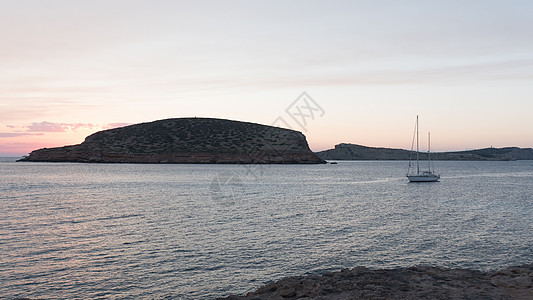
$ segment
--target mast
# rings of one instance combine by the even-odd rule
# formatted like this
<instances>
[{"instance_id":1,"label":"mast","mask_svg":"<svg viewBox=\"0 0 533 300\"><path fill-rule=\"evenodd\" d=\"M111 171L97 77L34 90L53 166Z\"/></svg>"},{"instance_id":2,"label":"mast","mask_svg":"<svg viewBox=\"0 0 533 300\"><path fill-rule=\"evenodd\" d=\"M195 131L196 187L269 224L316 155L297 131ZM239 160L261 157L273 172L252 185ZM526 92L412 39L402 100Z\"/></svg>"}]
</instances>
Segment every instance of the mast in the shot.
<instances>
[{"instance_id":1,"label":"mast","mask_svg":"<svg viewBox=\"0 0 533 300\"><path fill-rule=\"evenodd\" d=\"M418 122L419 117L417 114L416 127L417 145L417 150L416 154L417 162L417 176L420 172L419 167L419 120Z\"/></svg>"},{"instance_id":2,"label":"mast","mask_svg":"<svg viewBox=\"0 0 533 300\"><path fill-rule=\"evenodd\" d=\"M431 167L430 152L430 132L428 132L428 171L431 172Z\"/></svg>"}]
</instances>

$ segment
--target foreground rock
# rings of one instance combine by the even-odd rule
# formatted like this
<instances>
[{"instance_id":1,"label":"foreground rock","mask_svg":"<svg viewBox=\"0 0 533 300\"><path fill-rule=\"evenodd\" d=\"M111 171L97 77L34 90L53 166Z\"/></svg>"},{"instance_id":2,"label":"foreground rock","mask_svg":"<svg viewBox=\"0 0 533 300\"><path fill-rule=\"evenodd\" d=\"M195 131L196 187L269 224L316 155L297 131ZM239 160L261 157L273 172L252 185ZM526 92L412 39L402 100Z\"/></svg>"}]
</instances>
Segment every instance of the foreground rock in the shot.
<instances>
[{"instance_id":1,"label":"foreground rock","mask_svg":"<svg viewBox=\"0 0 533 300\"><path fill-rule=\"evenodd\" d=\"M408 160L412 154L411 151L400 149L370 147L353 144L342 143L334 146L336 148L323 151L317 153L322 159L329 160ZM491 148L464 151L448 152L439 152L431 153L431 160L473 160L477 161L482 160L484 161L489 160L501 161L516 160L533 160L533 148L527 148L510 147L502 148ZM427 153L420 153L420 159L427 160Z\"/></svg>"},{"instance_id":2,"label":"foreground rock","mask_svg":"<svg viewBox=\"0 0 533 300\"><path fill-rule=\"evenodd\" d=\"M451 269L422 266L384 270L370 270L364 267L358 267L337 272L326 273L321 276L307 276L286 278L266 285L244 296L231 296L225 299L231 300L254 299L529 299L533 299L533 264L516 267L512 267L494 272L483 272L465 269Z\"/></svg>"},{"instance_id":3,"label":"foreground rock","mask_svg":"<svg viewBox=\"0 0 533 300\"><path fill-rule=\"evenodd\" d=\"M311 164L325 162L310 150L304 135L297 131L252 123L210 118L177 118L139 124L98 132L87 137L84 142L78 145L36 150L20 161L51 162L129 163L261 163L268 164L302 163Z\"/></svg>"}]
</instances>

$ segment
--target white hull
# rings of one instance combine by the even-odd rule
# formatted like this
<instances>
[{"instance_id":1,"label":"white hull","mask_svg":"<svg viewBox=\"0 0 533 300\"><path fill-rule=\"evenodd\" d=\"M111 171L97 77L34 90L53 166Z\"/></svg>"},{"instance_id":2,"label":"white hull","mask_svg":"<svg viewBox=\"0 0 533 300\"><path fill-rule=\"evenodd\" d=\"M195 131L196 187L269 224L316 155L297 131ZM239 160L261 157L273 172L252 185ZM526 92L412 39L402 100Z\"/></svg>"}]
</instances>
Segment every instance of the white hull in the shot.
<instances>
[{"instance_id":1,"label":"white hull","mask_svg":"<svg viewBox=\"0 0 533 300\"><path fill-rule=\"evenodd\" d=\"M407 176L410 182L435 182L439 180L440 179L440 175L409 175Z\"/></svg>"}]
</instances>

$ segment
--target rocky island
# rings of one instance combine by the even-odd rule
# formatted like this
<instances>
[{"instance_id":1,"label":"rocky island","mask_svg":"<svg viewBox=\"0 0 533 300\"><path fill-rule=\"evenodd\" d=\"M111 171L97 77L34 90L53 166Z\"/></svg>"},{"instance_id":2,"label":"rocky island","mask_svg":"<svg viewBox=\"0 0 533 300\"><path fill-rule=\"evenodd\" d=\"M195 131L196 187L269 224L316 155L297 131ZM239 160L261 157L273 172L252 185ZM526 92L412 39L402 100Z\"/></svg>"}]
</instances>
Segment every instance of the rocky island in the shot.
<instances>
[{"instance_id":1,"label":"rocky island","mask_svg":"<svg viewBox=\"0 0 533 300\"><path fill-rule=\"evenodd\" d=\"M20 161L43 162L73 162L96 163L201 163L254 164L316 164L325 162L310 150L305 137L302 133L297 131L253 123L211 118L174 118L139 124L97 132L87 137L81 144L54 148L45 148L33 151Z\"/></svg>"},{"instance_id":2,"label":"rocky island","mask_svg":"<svg viewBox=\"0 0 533 300\"><path fill-rule=\"evenodd\" d=\"M223 299L229 300L320 299L456 299L533 299L533 264L511 267L495 271L483 272L475 270L463 269L453 269L425 266L418 266L403 268L372 270L365 267L359 267L317 275L291 277L270 283L254 291L242 296L233 295Z\"/></svg>"},{"instance_id":3,"label":"rocky island","mask_svg":"<svg viewBox=\"0 0 533 300\"><path fill-rule=\"evenodd\" d=\"M317 153L319 157L325 160L408 160L412 152L407 150L390 148L369 147L355 144L342 143L334 146L336 148L323 151ZM474 160L478 161L483 160L505 161L512 160L533 160L533 148L527 148L510 147L500 148L495 148L492 147L488 148L464 151L446 152L431 152L431 160ZM427 160L427 153L421 152L420 159Z\"/></svg>"}]
</instances>

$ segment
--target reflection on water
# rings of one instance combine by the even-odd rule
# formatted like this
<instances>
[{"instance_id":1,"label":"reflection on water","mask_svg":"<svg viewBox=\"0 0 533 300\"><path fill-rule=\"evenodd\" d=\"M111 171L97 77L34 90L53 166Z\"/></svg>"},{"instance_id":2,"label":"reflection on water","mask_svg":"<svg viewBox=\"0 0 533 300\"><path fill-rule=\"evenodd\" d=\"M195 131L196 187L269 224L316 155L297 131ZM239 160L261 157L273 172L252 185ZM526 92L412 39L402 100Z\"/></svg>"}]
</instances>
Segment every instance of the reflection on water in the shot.
<instances>
[{"instance_id":1,"label":"reflection on water","mask_svg":"<svg viewBox=\"0 0 533 300\"><path fill-rule=\"evenodd\" d=\"M408 184L405 176L406 162L340 162L336 165L286 166L81 164L18 163L0 162L0 203L3 214L0 220L0 293L3 297L62 298L207 298L248 291L269 281L286 276L313 273L361 265L376 268L421 264L488 269L531 262L533 255L533 191L533 162L434 162L442 178L440 182L427 184Z\"/></svg>"}]
</instances>

